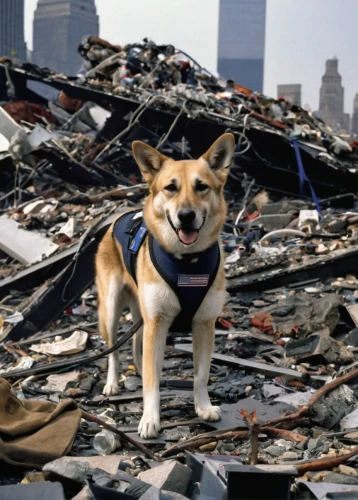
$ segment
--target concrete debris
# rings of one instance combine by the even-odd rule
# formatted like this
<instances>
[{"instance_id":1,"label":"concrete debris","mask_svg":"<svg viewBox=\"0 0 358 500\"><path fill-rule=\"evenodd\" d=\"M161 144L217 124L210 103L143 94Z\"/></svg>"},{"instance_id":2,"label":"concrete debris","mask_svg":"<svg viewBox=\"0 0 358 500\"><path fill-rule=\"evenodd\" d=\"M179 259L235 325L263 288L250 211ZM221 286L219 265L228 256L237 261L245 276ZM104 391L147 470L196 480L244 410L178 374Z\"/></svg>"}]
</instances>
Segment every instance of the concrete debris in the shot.
<instances>
[{"instance_id":1,"label":"concrete debris","mask_svg":"<svg viewBox=\"0 0 358 500\"><path fill-rule=\"evenodd\" d=\"M339 466L339 472L346 475L351 476L357 477L358 476L358 472L357 470L353 468L342 464L342 465Z\"/></svg>"},{"instance_id":2,"label":"concrete debris","mask_svg":"<svg viewBox=\"0 0 358 500\"><path fill-rule=\"evenodd\" d=\"M343 418L342 419L340 423L340 428L342 431L350 429L358 429L358 406L356 409L348 414Z\"/></svg>"},{"instance_id":3,"label":"concrete debris","mask_svg":"<svg viewBox=\"0 0 358 500\"><path fill-rule=\"evenodd\" d=\"M313 392L308 391L306 392L296 392L292 393L282 396L277 397L274 401L279 402L283 402L296 407L297 408L304 405L309 401L312 396Z\"/></svg>"},{"instance_id":4,"label":"concrete debris","mask_svg":"<svg viewBox=\"0 0 358 500\"><path fill-rule=\"evenodd\" d=\"M169 460L163 464L148 470L140 473L138 477L142 480L159 488L163 488L163 489L185 495L192 473L190 469L173 460Z\"/></svg>"},{"instance_id":5,"label":"concrete debris","mask_svg":"<svg viewBox=\"0 0 358 500\"><path fill-rule=\"evenodd\" d=\"M305 498L324 498L325 493L344 491L345 483L355 491L358 480L358 196L358 144L339 137L312 113L281 99L273 99L206 71L188 55L170 45L157 45L149 40L122 47L90 35L79 45L84 65L76 78L16 60L0 59L0 340L0 373L9 394L1 409L3 425L11 426L15 415L29 407L33 416L31 432L20 436L22 453L0 455L3 481L20 482L26 476L27 484L0 487L19 488L26 499L36 490L37 498L114 498L173 499L236 498L237 491L254 493L256 484L267 498ZM204 422L195 416L192 334L180 332L170 337L160 381L161 432L157 439L144 440L136 434L142 413L142 382L134 364L130 344L132 316L125 310L121 318L118 380L120 395L104 397L108 350L98 332L94 258L101 237L122 211L141 206L148 191L130 150L133 140L145 141L165 155L184 160L198 157L227 129L235 135L237 146L225 190L229 213L221 235L228 292L222 313L217 320L214 351L209 376L209 395L223 414L220 422ZM52 424L48 443L38 442L42 457L24 461L32 465L19 472L16 465L25 454L27 441L35 450L39 422L51 417L42 409L50 408L58 424ZM75 416L71 440L63 433L65 415L56 411L68 407ZM32 474L32 469L44 466L41 473ZM62 453L50 454L55 445Z\"/></svg>"},{"instance_id":6,"label":"concrete debris","mask_svg":"<svg viewBox=\"0 0 358 500\"><path fill-rule=\"evenodd\" d=\"M62 484L59 482L41 481L43 482L28 484L15 484L0 486L0 497L5 500L16 500L24 498L28 500L37 500L40 498L48 498L52 500L65 500L64 492Z\"/></svg>"},{"instance_id":7,"label":"concrete debris","mask_svg":"<svg viewBox=\"0 0 358 500\"><path fill-rule=\"evenodd\" d=\"M60 476L65 479L69 479L80 483L84 483L86 475L89 469L89 465L88 462L80 462L62 457L58 459L48 463L42 468L43 472L48 472Z\"/></svg>"},{"instance_id":8,"label":"concrete debris","mask_svg":"<svg viewBox=\"0 0 358 500\"><path fill-rule=\"evenodd\" d=\"M1 236L0 245L0 249L11 257L26 265L35 263L52 254L58 249L58 245L34 231L30 232L21 228L18 223L5 215L0 216L0 232Z\"/></svg>"},{"instance_id":9,"label":"concrete debris","mask_svg":"<svg viewBox=\"0 0 358 500\"><path fill-rule=\"evenodd\" d=\"M83 351L85 348L88 336L87 332L79 330L76 330L71 336L66 339L62 339L56 340L51 343L46 343L35 345L30 346L30 349L35 352L50 355L65 355L74 354Z\"/></svg>"},{"instance_id":10,"label":"concrete debris","mask_svg":"<svg viewBox=\"0 0 358 500\"><path fill-rule=\"evenodd\" d=\"M329 483L342 484L358 485L358 477L353 476L351 475L341 474L334 472L329 472L325 477L323 482Z\"/></svg>"}]
</instances>

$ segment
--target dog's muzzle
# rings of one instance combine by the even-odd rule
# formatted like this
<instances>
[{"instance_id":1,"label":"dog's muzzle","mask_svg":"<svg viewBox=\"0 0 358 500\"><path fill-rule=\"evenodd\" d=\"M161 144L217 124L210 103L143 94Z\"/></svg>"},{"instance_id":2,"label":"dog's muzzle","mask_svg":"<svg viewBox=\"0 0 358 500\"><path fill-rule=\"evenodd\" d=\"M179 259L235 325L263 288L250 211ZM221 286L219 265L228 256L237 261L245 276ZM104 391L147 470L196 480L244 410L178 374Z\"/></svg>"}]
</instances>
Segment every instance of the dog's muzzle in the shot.
<instances>
[{"instance_id":1,"label":"dog's muzzle","mask_svg":"<svg viewBox=\"0 0 358 500\"><path fill-rule=\"evenodd\" d=\"M167 214L167 218L170 225L177 235L179 240L185 245L190 245L196 242L198 238L199 233L205 222L205 217L203 217L203 221L202 224L199 229L198 229L191 227L185 227L185 226L178 228L175 227L169 214Z\"/></svg>"}]
</instances>

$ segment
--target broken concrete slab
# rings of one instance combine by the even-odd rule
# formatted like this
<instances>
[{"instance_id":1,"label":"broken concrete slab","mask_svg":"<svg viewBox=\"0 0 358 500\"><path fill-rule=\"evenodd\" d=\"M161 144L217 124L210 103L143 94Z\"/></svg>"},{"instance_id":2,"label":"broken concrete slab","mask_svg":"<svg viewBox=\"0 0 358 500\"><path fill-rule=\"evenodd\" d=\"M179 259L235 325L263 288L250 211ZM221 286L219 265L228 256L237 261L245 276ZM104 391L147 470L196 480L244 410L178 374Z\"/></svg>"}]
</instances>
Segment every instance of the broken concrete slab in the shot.
<instances>
[{"instance_id":1,"label":"broken concrete slab","mask_svg":"<svg viewBox=\"0 0 358 500\"><path fill-rule=\"evenodd\" d=\"M326 483L302 481L297 484L299 494L303 497L302 498L310 498L319 500L327 498L327 494L331 493L335 493L342 494L341 498L356 498L353 496L348 496L349 492L353 495L358 495L358 486L350 485L339 484L339 485L332 483ZM309 497L306 496L310 495Z\"/></svg>"},{"instance_id":2,"label":"broken concrete slab","mask_svg":"<svg viewBox=\"0 0 358 500\"><path fill-rule=\"evenodd\" d=\"M158 488L154 486L151 486L144 494L140 496L139 500L160 500L161 498L161 490Z\"/></svg>"},{"instance_id":3,"label":"broken concrete slab","mask_svg":"<svg viewBox=\"0 0 358 500\"><path fill-rule=\"evenodd\" d=\"M354 411L348 414L341 420L340 424L340 428L343 432L345 430L358 428L358 406Z\"/></svg>"},{"instance_id":4,"label":"broken concrete slab","mask_svg":"<svg viewBox=\"0 0 358 500\"><path fill-rule=\"evenodd\" d=\"M86 461L81 462L76 460L76 457L72 460L67 457L61 457L43 466L43 472L49 472L57 475L63 478L72 480L80 483L84 483L86 475L90 468L89 463Z\"/></svg>"},{"instance_id":5,"label":"broken concrete slab","mask_svg":"<svg viewBox=\"0 0 358 500\"><path fill-rule=\"evenodd\" d=\"M255 410L256 410L258 420L263 423L269 420L277 418L281 416L288 411L295 411L294 407L285 403L278 403L271 405L263 403L251 397L248 397L233 404L223 404L220 406L221 412L221 420L217 422L206 422L206 425L214 428L218 430L241 426L246 429L246 425L240 412L245 409L249 414Z\"/></svg>"},{"instance_id":6,"label":"broken concrete slab","mask_svg":"<svg viewBox=\"0 0 358 500\"><path fill-rule=\"evenodd\" d=\"M335 472L329 472L325 477L323 481L323 482L328 483L356 485L358 485L358 477L349 476L344 474L340 474Z\"/></svg>"},{"instance_id":7,"label":"broken concrete slab","mask_svg":"<svg viewBox=\"0 0 358 500\"><path fill-rule=\"evenodd\" d=\"M122 460L124 461L127 458L115 454L107 456L91 456L87 457L81 456L72 457L68 456L61 457L57 462L61 461L64 465L73 461L88 464L90 468L95 469L100 469L106 472L111 475L114 475L118 472L119 466Z\"/></svg>"},{"instance_id":8,"label":"broken concrete slab","mask_svg":"<svg viewBox=\"0 0 358 500\"><path fill-rule=\"evenodd\" d=\"M340 348L336 341L329 337L324 337L320 335L312 335L307 338L303 338L289 341L286 346L286 356L289 360L289 364L292 364L292 359L296 363L303 361L314 363L335 363L339 357L340 353Z\"/></svg>"},{"instance_id":9,"label":"broken concrete slab","mask_svg":"<svg viewBox=\"0 0 358 500\"><path fill-rule=\"evenodd\" d=\"M265 383L262 388L262 393L265 399L267 399L274 396L277 396L284 393L284 389L273 384Z\"/></svg>"},{"instance_id":10,"label":"broken concrete slab","mask_svg":"<svg viewBox=\"0 0 358 500\"><path fill-rule=\"evenodd\" d=\"M6 215L2 215L0 218L0 250L1 250L23 264L28 265L42 260L43 256L47 257L55 252L59 247L49 239L34 231L27 231L21 228L18 223Z\"/></svg>"},{"instance_id":11,"label":"broken concrete slab","mask_svg":"<svg viewBox=\"0 0 358 500\"><path fill-rule=\"evenodd\" d=\"M21 129L21 126L3 109L0 105L0 124L1 134L9 141L14 136L17 131Z\"/></svg>"},{"instance_id":12,"label":"broken concrete slab","mask_svg":"<svg viewBox=\"0 0 358 500\"><path fill-rule=\"evenodd\" d=\"M351 405L356 401L352 390L347 385L342 385L327 394L325 398L318 401L311 407L309 414L313 422L328 429L332 429L336 425L347 415L350 413Z\"/></svg>"},{"instance_id":13,"label":"broken concrete slab","mask_svg":"<svg viewBox=\"0 0 358 500\"><path fill-rule=\"evenodd\" d=\"M315 391L313 390L311 391L301 392L297 392L279 396L273 401L278 402L283 402L292 405L297 408L306 404L310 399Z\"/></svg>"},{"instance_id":14,"label":"broken concrete slab","mask_svg":"<svg viewBox=\"0 0 358 500\"><path fill-rule=\"evenodd\" d=\"M351 305L346 307L346 308L352 319L356 327L357 325L358 327L358 304L355 304Z\"/></svg>"},{"instance_id":15,"label":"broken concrete slab","mask_svg":"<svg viewBox=\"0 0 358 500\"><path fill-rule=\"evenodd\" d=\"M161 490L161 493L160 500L187 500L188 498L189 497L179 494L181 493L172 492L165 490Z\"/></svg>"},{"instance_id":16,"label":"broken concrete slab","mask_svg":"<svg viewBox=\"0 0 358 500\"><path fill-rule=\"evenodd\" d=\"M0 498L4 500L18 500L22 499L31 500L45 499L58 500L65 500L65 498L62 484L59 482L54 482L45 481L41 482L37 482L28 484L13 484L4 486L0 486Z\"/></svg>"},{"instance_id":17,"label":"broken concrete slab","mask_svg":"<svg viewBox=\"0 0 358 500\"><path fill-rule=\"evenodd\" d=\"M171 492L179 493L184 495L187 489L192 473L191 469L181 464L174 460L169 460L161 465L140 473L138 477L139 479L159 488L162 488Z\"/></svg>"}]
</instances>

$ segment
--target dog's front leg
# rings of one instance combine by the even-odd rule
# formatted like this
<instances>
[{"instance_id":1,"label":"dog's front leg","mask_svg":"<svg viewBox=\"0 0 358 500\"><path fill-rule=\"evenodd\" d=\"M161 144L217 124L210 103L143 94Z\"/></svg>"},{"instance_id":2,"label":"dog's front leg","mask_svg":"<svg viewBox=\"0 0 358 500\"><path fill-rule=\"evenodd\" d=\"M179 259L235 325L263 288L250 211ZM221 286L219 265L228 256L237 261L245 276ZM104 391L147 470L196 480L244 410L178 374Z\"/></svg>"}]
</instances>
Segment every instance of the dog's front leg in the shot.
<instances>
[{"instance_id":1,"label":"dog's front leg","mask_svg":"<svg viewBox=\"0 0 358 500\"><path fill-rule=\"evenodd\" d=\"M193 322L193 347L194 369L194 395L195 409L198 416L204 420L209 421L216 421L220 420L220 408L211 404L207 388L209 377L211 357L212 356L215 333L215 320L199 322Z\"/></svg>"},{"instance_id":2,"label":"dog's front leg","mask_svg":"<svg viewBox=\"0 0 358 500\"><path fill-rule=\"evenodd\" d=\"M164 357L167 333L172 320L167 317L157 316L144 322L143 341L143 404L144 402L143 414L139 426L138 431L141 437L145 439L156 437L160 429L160 403L159 388L160 378Z\"/></svg>"}]
</instances>

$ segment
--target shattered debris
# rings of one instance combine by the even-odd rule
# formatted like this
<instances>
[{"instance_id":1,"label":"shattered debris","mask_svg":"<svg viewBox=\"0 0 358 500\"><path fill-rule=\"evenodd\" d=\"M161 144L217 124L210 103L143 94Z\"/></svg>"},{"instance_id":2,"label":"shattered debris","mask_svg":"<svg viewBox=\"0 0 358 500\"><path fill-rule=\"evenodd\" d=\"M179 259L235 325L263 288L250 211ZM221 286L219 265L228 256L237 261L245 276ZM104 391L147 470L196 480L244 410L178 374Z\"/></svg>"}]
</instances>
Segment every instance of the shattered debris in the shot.
<instances>
[{"instance_id":1,"label":"shattered debris","mask_svg":"<svg viewBox=\"0 0 358 500\"><path fill-rule=\"evenodd\" d=\"M312 113L281 99L272 99L210 73L172 45L158 46L150 41L120 47L90 35L79 47L85 62L78 78L73 78L17 60L0 60L0 135L4 150L0 152L0 410L1 497L21 495L30 498L140 498L144 499L325 498L330 493L358 492L358 148L339 137ZM121 210L141 206L148 190L131 155L131 141L141 139L174 159L189 159L201 154L222 132L230 130L237 139L236 153L225 191L229 214L222 235L228 291L224 310L218 319L209 382L209 395L223 410L220 422L204 422L194 415L192 335L179 332L169 338L161 381L161 433L157 439L143 440L136 434L142 411L142 383L134 365L129 342L132 327L130 314L124 310L121 325L119 396L103 396L107 365L106 347L98 332L93 260L99 240Z\"/></svg>"}]
</instances>

